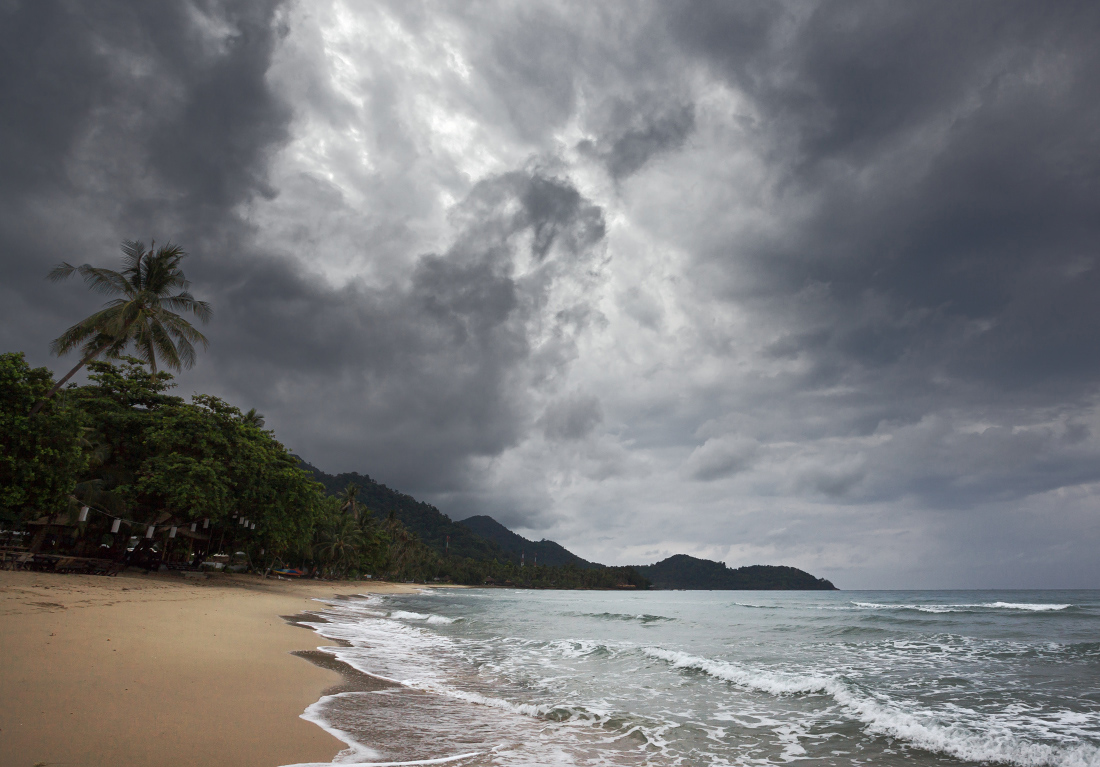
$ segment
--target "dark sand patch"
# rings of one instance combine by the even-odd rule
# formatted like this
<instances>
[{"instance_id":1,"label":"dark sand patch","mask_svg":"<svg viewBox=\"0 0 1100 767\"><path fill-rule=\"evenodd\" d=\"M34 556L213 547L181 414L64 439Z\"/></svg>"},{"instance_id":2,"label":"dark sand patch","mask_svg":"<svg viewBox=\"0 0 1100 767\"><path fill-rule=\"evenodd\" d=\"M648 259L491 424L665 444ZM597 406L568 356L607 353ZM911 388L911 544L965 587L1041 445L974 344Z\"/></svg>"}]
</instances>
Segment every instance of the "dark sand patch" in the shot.
<instances>
[{"instance_id":1,"label":"dark sand patch","mask_svg":"<svg viewBox=\"0 0 1100 767\"><path fill-rule=\"evenodd\" d=\"M343 661L339 660L329 653L319 650L292 651L292 654L305 659L318 666L339 673L343 678L343 683L324 690L323 695L331 695L350 692L374 692L391 688L400 687L400 685L361 672Z\"/></svg>"}]
</instances>

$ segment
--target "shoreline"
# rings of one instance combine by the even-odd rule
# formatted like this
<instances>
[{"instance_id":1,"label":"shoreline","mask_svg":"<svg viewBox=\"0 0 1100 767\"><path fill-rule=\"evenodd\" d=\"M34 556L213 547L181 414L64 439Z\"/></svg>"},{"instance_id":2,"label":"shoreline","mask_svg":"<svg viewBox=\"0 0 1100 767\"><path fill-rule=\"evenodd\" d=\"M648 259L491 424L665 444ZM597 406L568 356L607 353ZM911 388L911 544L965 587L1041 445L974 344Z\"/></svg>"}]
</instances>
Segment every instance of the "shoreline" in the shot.
<instances>
[{"instance_id":1,"label":"shoreline","mask_svg":"<svg viewBox=\"0 0 1100 767\"><path fill-rule=\"evenodd\" d=\"M29 767L39 764L188 767L198 764L273 767L290 763L328 763L348 745L300 715L324 695L373 687L378 683L315 648L334 644L295 619L320 607L314 600L354 594L414 592L425 586L377 582L279 581L235 574L192 580L172 574L143 575L124 573L115 577L0 571L0 756L0 767Z\"/></svg>"}]
</instances>

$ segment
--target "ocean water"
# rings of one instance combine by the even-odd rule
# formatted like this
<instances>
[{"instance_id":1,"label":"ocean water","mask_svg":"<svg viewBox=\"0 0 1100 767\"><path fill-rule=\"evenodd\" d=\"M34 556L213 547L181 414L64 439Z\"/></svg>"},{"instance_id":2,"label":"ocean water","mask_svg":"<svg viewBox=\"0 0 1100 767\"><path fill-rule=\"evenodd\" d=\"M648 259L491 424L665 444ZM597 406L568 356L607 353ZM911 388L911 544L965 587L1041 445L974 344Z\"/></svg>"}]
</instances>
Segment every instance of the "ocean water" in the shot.
<instances>
[{"instance_id":1,"label":"ocean water","mask_svg":"<svg viewBox=\"0 0 1100 767\"><path fill-rule=\"evenodd\" d=\"M337 760L346 763L447 763L475 765L754 765L798 762L817 765L1017 765L1021 767L1100 767L1100 591L718 592L607 592L437 589L417 594L337 599L317 606L327 622L313 624L320 635L351 644L326 649L360 671L394 682L385 689L324 697L304 714L350 744Z\"/></svg>"}]
</instances>

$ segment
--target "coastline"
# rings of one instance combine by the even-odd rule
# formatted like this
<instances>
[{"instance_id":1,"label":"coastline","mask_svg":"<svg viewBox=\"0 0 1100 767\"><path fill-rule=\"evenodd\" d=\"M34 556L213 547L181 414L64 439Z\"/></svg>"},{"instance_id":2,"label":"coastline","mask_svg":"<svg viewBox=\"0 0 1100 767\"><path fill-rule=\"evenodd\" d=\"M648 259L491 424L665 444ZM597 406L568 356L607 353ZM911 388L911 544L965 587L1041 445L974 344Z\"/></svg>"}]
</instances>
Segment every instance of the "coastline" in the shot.
<instances>
[{"instance_id":1,"label":"coastline","mask_svg":"<svg viewBox=\"0 0 1100 767\"><path fill-rule=\"evenodd\" d=\"M420 586L371 582L267 581L251 576L218 575L204 580L177 576L124 574L114 577L0 571L0 767L28 767L41 763L80 767L105 764L179 767L206 764L265 767L297 763L330 762L346 745L300 715L324 694L347 685L347 677L331 665L317 664L316 647L327 642L307 628L287 621L319 606L311 600L347 594L413 592Z\"/></svg>"}]
</instances>

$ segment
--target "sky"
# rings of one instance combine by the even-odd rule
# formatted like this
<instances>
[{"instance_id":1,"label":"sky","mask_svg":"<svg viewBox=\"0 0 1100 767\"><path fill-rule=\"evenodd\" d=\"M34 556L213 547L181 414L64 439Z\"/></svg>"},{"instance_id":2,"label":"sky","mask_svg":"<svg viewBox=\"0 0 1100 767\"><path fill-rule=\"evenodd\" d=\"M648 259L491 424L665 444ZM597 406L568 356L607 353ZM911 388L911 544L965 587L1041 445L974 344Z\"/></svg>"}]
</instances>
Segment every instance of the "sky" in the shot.
<instances>
[{"instance_id":1,"label":"sky","mask_svg":"<svg viewBox=\"0 0 1100 767\"><path fill-rule=\"evenodd\" d=\"M122 239L181 244L195 295L213 304L209 349L179 379L178 393L208 392L260 412L286 447L327 472L357 471L435 505L455 520L487 513L526 537L554 539L585 558L609 564L646 564L679 552L739 565L792 564L847 588L1097 588L1100 576L1100 4L1089 2L533 2L111 0L0 0L0 347L64 374L77 360L49 357L48 342L103 302L77 282L49 283L44 275L60 261L118 267Z\"/></svg>"}]
</instances>

